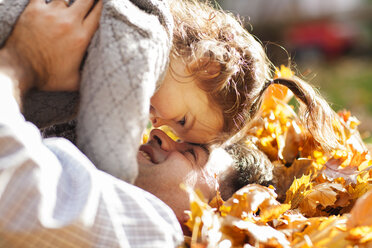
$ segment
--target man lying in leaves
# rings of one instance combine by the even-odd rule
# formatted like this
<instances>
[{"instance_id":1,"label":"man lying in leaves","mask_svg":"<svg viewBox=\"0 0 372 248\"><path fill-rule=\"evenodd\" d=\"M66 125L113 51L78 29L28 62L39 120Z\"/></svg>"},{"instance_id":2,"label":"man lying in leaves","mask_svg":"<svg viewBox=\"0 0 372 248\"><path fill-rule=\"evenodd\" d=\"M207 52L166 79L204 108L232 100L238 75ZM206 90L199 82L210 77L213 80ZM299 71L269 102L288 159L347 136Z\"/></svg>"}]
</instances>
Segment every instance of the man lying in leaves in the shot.
<instances>
[{"instance_id":1,"label":"man lying in leaves","mask_svg":"<svg viewBox=\"0 0 372 248\"><path fill-rule=\"evenodd\" d=\"M273 178L273 167L271 163L263 153L256 149L250 149L242 142L231 145L224 148L220 147L213 147L207 150L204 146L183 142L178 142L174 141L165 133L159 129L152 129L148 142L140 147L138 155L139 175L134 184L152 193L162 200L173 209L186 235L189 229L184 227L184 223L189 219L189 215L184 211L190 209L190 196L184 188L199 190L210 202L217 194L221 194L222 199L226 200L232 196L235 192L247 184L255 183L268 186L271 182Z\"/></svg>"}]
</instances>

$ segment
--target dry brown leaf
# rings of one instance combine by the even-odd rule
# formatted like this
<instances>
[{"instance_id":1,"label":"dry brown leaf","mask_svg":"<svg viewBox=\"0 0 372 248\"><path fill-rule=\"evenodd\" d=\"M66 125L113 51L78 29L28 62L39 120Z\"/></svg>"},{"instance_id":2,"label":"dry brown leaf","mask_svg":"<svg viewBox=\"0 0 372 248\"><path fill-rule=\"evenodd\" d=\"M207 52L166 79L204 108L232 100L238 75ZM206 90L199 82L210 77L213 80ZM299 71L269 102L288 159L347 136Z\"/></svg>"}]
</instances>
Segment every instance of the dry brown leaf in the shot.
<instances>
[{"instance_id":1,"label":"dry brown leaf","mask_svg":"<svg viewBox=\"0 0 372 248\"><path fill-rule=\"evenodd\" d=\"M318 206L324 209L328 206L333 206L337 199L338 192L346 192L342 185L333 183L323 183L315 186L305 195L303 201L299 205L301 212L311 217L316 215Z\"/></svg>"},{"instance_id":2,"label":"dry brown leaf","mask_svg":"<svg viewBox=\"0 0 372 248\"><path fill-rule=\"evenodd\" d=\"M336 208L342 207L340 208L345 209L351 206L352 206L353 202L352 200L353 200L349 192L345 191L346 192L338 192L338 198L334 205L335 209ZM346 213L345 211L344 213Z\"/></svg>"},{"instance_id":3,"label":"dry brown leaf","mask_svg":"<svg viewBox=\"0 0 372 248\"><path fill-rule=\"evenodd\" d=\"M338 159L330 159L325 165L324 169L321 173L331 182L340 177L344 179L347 184L356 184L357 182L357 177L359 173L358 168L358 167L351 166L345 167L341 167L341 161Z\"/></svg>"},{"instance_id":4,"label":"dry brown leaf","mask_svg":"<svg viewBox=\"0 0 372 248\"><path fill-rule=\"evenodd\" d=\"M278 161L274 162L274 179L273 183L276 189L276 193L278 194L278 200L281 201L285 199L285 195L288 189L289 189L295 178L300 178L305 174L307 174L308 169L312 164L313 160L309 159L296 159L292 164L290 167L288 167Z\"/></svg>"},{"instance_id":5,"label":"dry brown leaf","mask_svg":"<svg viewBox=\"0 0 372 248\"><path fill-rule=\"evenodd\" d=\"M301 233L307 226L311 224L311 223L308 218L304 217L299 211L298 209L294 210L289 210L277 218L272 221L273 225L274 228L281 231L283 233L291 240L295 233Z\"/></svg>"},{"instance_id":6,"label":"dry brown leaf","mask_svg":"<svg viewBox=\"0 0 372 248\"><path fill-rule=\"evenodd\" d=\"M284 135L285 140L282 152L284 161L288 164L292 164L299 154L299 147L301 147L304 139L303 131L300 126L296 123L297 122L293 120L286 123L288 128Z\"/></svg>"}]
</instances>

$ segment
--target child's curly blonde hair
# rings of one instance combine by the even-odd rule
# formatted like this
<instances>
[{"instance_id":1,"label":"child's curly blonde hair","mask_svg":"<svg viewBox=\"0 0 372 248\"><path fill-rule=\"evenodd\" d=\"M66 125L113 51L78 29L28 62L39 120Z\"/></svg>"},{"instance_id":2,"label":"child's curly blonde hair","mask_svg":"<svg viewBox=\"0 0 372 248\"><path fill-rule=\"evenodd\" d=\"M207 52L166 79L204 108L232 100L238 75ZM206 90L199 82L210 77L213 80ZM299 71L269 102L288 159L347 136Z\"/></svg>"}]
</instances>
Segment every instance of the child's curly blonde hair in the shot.
<instances>
[{"instance_id":1,"label":"child's curly blonde hair","mask_svg":"<svg viewBox=\"0 0 372 248\"><path fill-rule=\"evenodd\" d=\"M245 128L255 116L260 108L263 94L268 86L273 83L285 85L301 100L303 107L303 118L315 139L326 149L336 148L340 145L332 128L332 119L336 115L326 102L314 90L310 85L297 78L280 78L272 80L274 69L265 52L260 42L253 37L234 16L220 9L215 9L208 1L202 2L195 0L172 0L170 6L175 24L173 43L172 56L183 58L189 70L196 79L200 88L208 93L210 101L222 109L224 122L223 129L224 133L234 134Z\"/></svg>"}]
</instances>

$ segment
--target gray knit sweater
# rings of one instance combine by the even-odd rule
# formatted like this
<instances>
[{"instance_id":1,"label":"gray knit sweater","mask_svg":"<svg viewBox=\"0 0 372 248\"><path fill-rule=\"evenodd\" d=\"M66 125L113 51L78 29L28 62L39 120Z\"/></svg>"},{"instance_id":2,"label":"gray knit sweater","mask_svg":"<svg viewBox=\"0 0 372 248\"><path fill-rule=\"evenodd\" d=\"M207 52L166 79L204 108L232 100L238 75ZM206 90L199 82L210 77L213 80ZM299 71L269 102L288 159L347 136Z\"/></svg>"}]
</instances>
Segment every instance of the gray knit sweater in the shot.
<instances>
[{"instance_id":1,"label":"gray knit sweater","mask_svg":"<svg viewBox=\"0 0 372 248\"><path fill-rule=\"evenodd\" d=\"M99 29L94 36L88 49L87 57L83 67L80 94L61 92L56 93L36 92L31 92L26 100L24 116L40 127L44 127L55 123L71 120L77 112L77 145L98 168L126 181L133 182L138 172L136 156L142 132L148 120L149 100L155 89L156 85L162 78L167 66L171 41L173 24L166 0L105 0ZM27 0L0 0L0 45L4 43L18 17L28 2Z\"/></svg>"}]
</instances>

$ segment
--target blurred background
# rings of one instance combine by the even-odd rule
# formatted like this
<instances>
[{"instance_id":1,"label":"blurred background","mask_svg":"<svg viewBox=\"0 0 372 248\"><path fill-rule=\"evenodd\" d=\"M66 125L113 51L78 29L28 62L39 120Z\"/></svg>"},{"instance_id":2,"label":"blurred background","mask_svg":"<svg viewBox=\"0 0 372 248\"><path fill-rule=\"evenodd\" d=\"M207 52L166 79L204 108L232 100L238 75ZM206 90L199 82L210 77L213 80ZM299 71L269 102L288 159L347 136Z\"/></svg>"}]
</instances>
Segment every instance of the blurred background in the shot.
<instances>
[{"instance_id":1,"label":"blurred background","mask_svg":"<svg viewBox=\"0 0 372 248\"><path fill-rule=\"evenodd\" d=\"M364 140L368 143L372 143L372 0L217 0L218 4L224 9L240 16L249 31L261 40L274 64L278 66L281 64L288 65L289 56L295 65L296 74L317 87L322 95L330 102L334 110L338 111L344 109L350 110L361 122L359 129Z\"/></svg>"}]
</instances>

